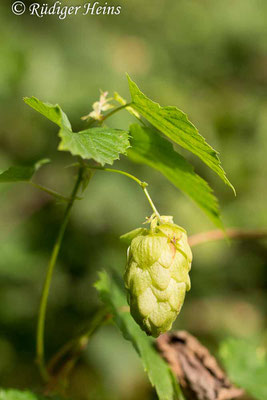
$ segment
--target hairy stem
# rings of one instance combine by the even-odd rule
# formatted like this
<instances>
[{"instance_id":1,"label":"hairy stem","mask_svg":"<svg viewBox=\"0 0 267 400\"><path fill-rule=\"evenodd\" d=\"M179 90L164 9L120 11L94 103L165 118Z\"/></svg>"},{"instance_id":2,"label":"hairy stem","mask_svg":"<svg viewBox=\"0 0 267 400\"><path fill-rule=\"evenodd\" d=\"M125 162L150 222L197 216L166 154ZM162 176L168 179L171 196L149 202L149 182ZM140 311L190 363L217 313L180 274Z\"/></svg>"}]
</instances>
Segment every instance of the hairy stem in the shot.
<instances>
[{"instance_id":1,"label":"hairy stem","mask_svg":"<svg viewBox=\"0 0 267 400\"><path fill-rule=\"evenodd\" d=\"M224 232L220 230L214 230L206 232L195 234L189 237L188 240L191 247L207 242L220 240L228 238L233 239L258 239L267 238L267 230L247 230L239 229L231 228L233 229L228 229Z\"/></svg>"},{"instance_id":2,"label":"hairy stem","mask_svg":"<svg viewBox=\"0 0 267 400\"><path fill-rule=\"evenodd\" d=\"M57 238L53 248L49 263L47 269L46 276L43 288L42 293L38 317L37 331L36 346L37 362L39 366L42 377L46 380L48 379L48 374L47 370L45 366L44 353L44 335L45 321L47 305L48 297L50 289L52 277L54 269L62 242L63 238L70 215L71 210L82 181L83 177L83 167L80 166L77 179L67 206L65 212L63 220L59 230Z\"/></svg>"},{"instance_id":3,"label":"hairy stem","mask_svg":"<svg viewBox=\"0 0 267 400\"><path fill-rule=\"evenodd\" d=\"M119 174L121 174L133 180L138 183L138 185L142 188L147 199L153 211L158 218L160 218L160 215L155 206L148 192L147 188L148 184L145 182L143 182L139 179L133 175L121 170L119 170L108 168L97 166L86 166L87 168L116 173Z\"/></svg>"}]
</instances>

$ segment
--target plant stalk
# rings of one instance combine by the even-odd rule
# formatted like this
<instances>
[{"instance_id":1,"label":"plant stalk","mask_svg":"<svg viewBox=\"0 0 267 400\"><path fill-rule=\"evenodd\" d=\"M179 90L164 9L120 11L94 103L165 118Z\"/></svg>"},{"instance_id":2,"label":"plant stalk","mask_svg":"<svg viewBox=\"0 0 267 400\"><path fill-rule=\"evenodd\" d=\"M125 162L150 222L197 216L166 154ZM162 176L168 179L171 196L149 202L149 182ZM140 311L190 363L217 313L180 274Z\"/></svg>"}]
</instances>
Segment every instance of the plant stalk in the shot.
<instances>
[{"instance_id":1,"label":"plant stalk","mask_svg":"<svg viewBox=\"0 0 267 400\"><path fill-rule=\"evenodd\" d=\"M44 334L46 313L48 297L50 289L52 277L54 269L57 259L62 242L63 238L70 215L71 210L82 182L83 176L83 167L79 168L78 176L71 195L65 211L62 223L60 227L56 241L53 248L49 263L47 269L46 276L42 292L39 310L37 327L36 348L37 362L39 366L40 372L44 380L48 380L49 376L45 365L44 352Z\"/></svg>"},{"instance_id":2,"label":"plant stalk","mask_svg":"<svg viewBox=\"0 0 267 400\"><path fill-rule=\"evenodd\" d=\"M147 188L142 186L144 192L151 207L155 214L158 218L159 219L160 219L160 215L155 206L147 190Z\"/></svg>"},{"instance_id":3,"label":"plant stalk","mask_svg":"<svg viewBox=\"0 0 267 400\"><path fill-rule=\"evenodd\" d=\"M131 106L132 103L127 103L123 105L114 109L104 116L103 117L100 122L102 123L104 121L108 118L115 114L116 113L130 106Z\"/></svg>"},{"instance_id":4,"label":"plant stalk","mask_svg":"<svg viewBox=\"0 0 267 400\"><path fill-rule=\"evenodd\" d=\"M91 127L94 123L98 123L101 124L107 119L116 113L132 105L130 104L132 103L127 103L123 105L114 109L110 112L102 117L100 120L93 119L92 118L88 124L88 127Z\"/></svg>"}]
</instances>

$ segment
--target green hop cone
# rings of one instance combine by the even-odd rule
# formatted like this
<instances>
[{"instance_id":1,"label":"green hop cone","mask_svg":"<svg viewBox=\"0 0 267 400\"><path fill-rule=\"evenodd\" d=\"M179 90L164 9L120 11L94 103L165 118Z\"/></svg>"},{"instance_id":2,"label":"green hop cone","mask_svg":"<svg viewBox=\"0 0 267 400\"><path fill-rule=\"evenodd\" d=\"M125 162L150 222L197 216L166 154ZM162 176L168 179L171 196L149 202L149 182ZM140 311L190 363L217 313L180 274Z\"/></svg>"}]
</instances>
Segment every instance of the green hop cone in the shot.
<instances>
[{"instance_id":1,"label":"green hop cone","mask_svg":"<svg viewBox=\"0 0 267 400\"><path fill-rule=\"evenodd\" d=\"M140 228L123 236L122 239L132 239L127 252L127 263L124 277L125 283L128 293L128 299L132 316L135 320L147 334L156 337L165 332L171 329L172 325L180 311L184 301L186 291L190 290L190 283L189 272L191 268L192 254L187 239L187 235L185 230L172 222L172 217L160 217L160 220L152 216L150 220L151 224L151 229Z\"/></svg>"}]
</instances>

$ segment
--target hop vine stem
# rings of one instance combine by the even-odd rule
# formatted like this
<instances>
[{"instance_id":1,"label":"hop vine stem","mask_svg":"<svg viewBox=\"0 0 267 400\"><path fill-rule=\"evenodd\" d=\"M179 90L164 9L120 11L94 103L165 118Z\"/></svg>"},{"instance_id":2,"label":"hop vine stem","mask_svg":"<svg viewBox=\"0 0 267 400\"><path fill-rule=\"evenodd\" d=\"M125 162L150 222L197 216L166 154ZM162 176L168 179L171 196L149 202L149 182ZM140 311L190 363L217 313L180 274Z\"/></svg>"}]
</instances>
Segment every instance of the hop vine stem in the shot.
<instances>
[{"instance_id":1,"label":"hop vine stem","mask_svg":"<svg viewBox=\"0 0 267 400\"><path fill-rule=\"evenodd\" d=\"M47 305L48 297L50 289L52 277L54 269L62 242L65 231L69 220L72 207L76 199L76 196L82 183L84 167L80 165L78 173L78 176L73 189L64 214L63 220L60 227L51 255L48 265L44 284L42 292L39 310L38 319L37 329L36 344L36 348L37 362L43 379L47 381L50 378L45 365L44 352L44 338L45 322Z\"/></svg>"}]
</instances>

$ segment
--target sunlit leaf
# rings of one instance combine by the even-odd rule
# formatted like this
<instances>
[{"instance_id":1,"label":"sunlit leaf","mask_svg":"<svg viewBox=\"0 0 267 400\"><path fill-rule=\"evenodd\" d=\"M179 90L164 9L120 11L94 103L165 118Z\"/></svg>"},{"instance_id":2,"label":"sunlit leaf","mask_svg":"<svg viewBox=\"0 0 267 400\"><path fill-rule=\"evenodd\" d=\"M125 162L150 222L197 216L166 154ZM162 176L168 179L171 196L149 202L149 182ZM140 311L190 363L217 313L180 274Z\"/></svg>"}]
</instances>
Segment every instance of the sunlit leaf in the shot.
<instances>
[{"instance_id":1,"label":"sunlit leaf","mask_svg":"<svg viewBox=\"0 0 267 400\"><path fill-rule=\"evenodd\" d=\"M200 135L196 127L188 120L187 115L177 108L172 106L162 107L159 104L152 101L141 92L136 84L128 77L129 86L132 99L132 107L148 120L152 125L176 143L193 153L197 156L213 170L217 173L220 178L236 192L234 188L227 178L219 160L218 153L205 141L204 137Z\"/></svg>"},{"instance_id":2,"label":"sunlit leaf","mask_svg":"<svg viewBox=\"0 0 267 400\"><path fill-rule=\"evenodd\" d=\"M71 125L65 113L64 113L59 105L53 105L49 103L46 103L41 101L35 97L25 97L24 100L25 103L40 113L48 119L56 124L60 127L65 127L71 130L72 130Z\"/></svg>"},{"instance_id":3,"label":"sunlit leaf","mask_svg":"<svg viewBox=\"0 0 267 400\"><path fill-rule=\"evenodd\" d=\"M61 139L58 149L69 151L74 155L78 155L85 159L92 159L98 162L103 166L105 163L112 164L114 160L119 159L119 154L125 154L128 147L129 147L128 132L121 130L102 127L97 128L92 128L80 132L74 133L64 128L60 129L59 135Z\"/></svg>"},{"instance_id":4,"label":"sunlit leaf","mask_svg":"<svg viewBox=\"0 0 267 400\"><path fill-rule=\"evenodd\" d=\"M129 145L128 133L123 130L104 127L93 128L77 132L73 132L69 121L66 115L62 110L59 105L52 105L48 103L44 103L34 97L26 98L23 100L30 106L60 127L59 136L61 140L57 149L64 151L68 151L73 155L81 156L84 159L92 159L104 166L105 163L112 164L114 160L119 159L119 154L125 154Z\"/></svg>"}]
</instances>

